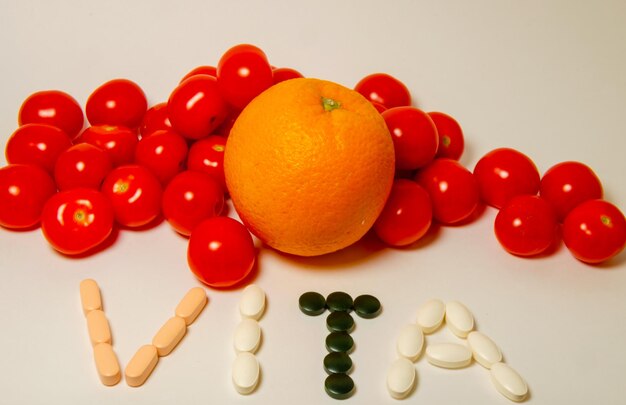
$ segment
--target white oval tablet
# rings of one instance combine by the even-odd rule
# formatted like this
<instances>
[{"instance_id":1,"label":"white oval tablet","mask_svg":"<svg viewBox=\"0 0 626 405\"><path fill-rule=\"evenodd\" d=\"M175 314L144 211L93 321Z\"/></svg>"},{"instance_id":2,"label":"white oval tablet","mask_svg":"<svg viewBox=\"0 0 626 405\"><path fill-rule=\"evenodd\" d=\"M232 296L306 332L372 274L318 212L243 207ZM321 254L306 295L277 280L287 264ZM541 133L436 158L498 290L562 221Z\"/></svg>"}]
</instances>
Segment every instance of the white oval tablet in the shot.
<instances>
[{"instance_id":1,"label":"white oval tablet","mask_svg":"<svg viewBox=\"0 0 626 405\"><path fill-rule=\"evenodd\" d=\"M417 315L417 323L422 329L425 334L431 333L438 329L444 319L446 308L444 303L438 299L432 299L427 301L418 308Z\"/></svg>"},{"instance_id":2,"label":"white oval tablet","mask_svg":"<svg viewBox=\"0 0 626 405\"><path fill-rule=\"evenodd\" d=\"M402 399L406 397L412 390L415 385L417 377L415 368L413 364L410 360L401 357L394 361L389 368L387 378L387 385L389 393L393 398Z\"/></svg>"},{"instance_id":3,"label":"white oval tablet","mask_svg":"<svg viewBox=\"0 0 626 405\"><path fill-rule=\"evenodd\" d=\"M424 341L424 335L420 326L413 324L409 324L402 329L397 340L397 350L399 355L406 358L414 363L418 359L422 352Z\"/></svg>"},{"instance_id":4,"label":"white oval tablet","mask_svg":"<svg viewBox=\"0 0 626 405\"><path fill-rule=\"evenodd\" d=\"M235 329L234 338L234 347L237 353L242 352L246 352L255 353L259 346L261 339L261 328L256 320L249 318L244 318Z\"/></svg>"},{"instance_id":5,"label":"white oval tablet","mask_svg":"<svg viewBox=\"0 0 626 405\"><path fill-rule=\"evenodd\" d=\"M426 347L426 358L433 365L444 368L453 369L465 367L471 363L472 353L470 349L462 345L454 343L440 343L436 344L431 344Z\"/></svg>"},{"instance_id":6,"label":"white oval tablet","mask_svg":"<svg viewBox=\"0 0 626 405\"><path fill-rule=\"evenodd\" d=\"M255 355L247 352L243 352L238 354L234 361L232 371L232 380L236 390L241 394L249 394L254 391L258 383L260 372L260 367Z\"/></svg>"},{"instance_id":7,"label":"white oval tablet","mask_svg":"<svg viewBox=\"0 0 626 405\"><path fill-rule=\"evenodd\" d=\"M490 371L492 381L499 392L510 400L518 402L523 401L526 397L528 393L528 388L526 383L524 380L516 371L506 364L501 362L492 364Z\"/></svg>"},{"instance_id":8,"label":"white oval tablet","mask_svg":"<svg viewBox=\"0 0 626 405\"><path fill-rule=\"evenodd\" d=\"M502 359L502 354L500 348L489 337L478 331L473 331L468 334L467 339L469 346L472 351L474 359L485 368L490 369L492 364L500 362Z\"/></svg>"},{"instance_id":9,"label":"white oval tablet","mask_svg":"<svg viewBox=\"0 0 626 405\"><path fill-rule=\"evenodd\" d=\"M474 319L472 314L465 305L457 301L451 301L446 304L445 315L446 323L452 332L459 337L464 338L474 329Z\"/></svg>"},{"instance_id":10,"label":"white oval tablet","mask_svg":"<svg viewBox=\"0 0 626 405\"><path fill-rule=\"evenodd\" d=\"M246 287L243 291L239 306L241 315L246 318L251 318L257 320L261 317L265 308L265 292L259 287L253 284Z\"/></svg>"}]
</instances>

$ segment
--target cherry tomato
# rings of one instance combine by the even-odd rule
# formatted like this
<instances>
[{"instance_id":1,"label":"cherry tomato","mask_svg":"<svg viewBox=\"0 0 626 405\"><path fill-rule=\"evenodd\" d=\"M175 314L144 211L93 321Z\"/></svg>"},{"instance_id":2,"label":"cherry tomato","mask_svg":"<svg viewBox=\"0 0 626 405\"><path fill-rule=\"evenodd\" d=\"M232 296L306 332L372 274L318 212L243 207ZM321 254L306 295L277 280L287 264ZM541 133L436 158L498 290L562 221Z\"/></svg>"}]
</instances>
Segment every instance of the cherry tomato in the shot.
<instances>
[{"instance_id":1,"label":"cherry tomato","mask_svg":"<svg viewBox=\"0 0 626 405\"><path fill-rule=\"evenodd\" d=\"M188 263L191 270L200 281L211 287L223 288L232 286L243 280L251 271L255 261L256 255L252 237L246 227L236 220L229 217L218 216L205 220L196 226L190 236L188 248Z\"/></svg>"},{"instance_id":2,"label":"cherry tomato","mask_svg":"<svg viewBox=\"0 0 626 405\"><path fill-rule=\"evenodd\" d=\"M38 166L22 164L11 164L0 169L0 226L11 229L25 229L33 227L39 223L44 204L57 191L54 182L48 173Z\"/></svg>"},{"instance_id":3,"label":"cherry tomato","mask_svg":"<svg viewBox=\"0 0 626 405\"><path fill-rule=\"evenodd\" d=\"M163 102L155 105L148 109L145 114L141 125L139 131L142 137L147 137L158 130L168 130L172 128L171 123L169 119L167 107L167 103Z\"/></svg>"},{"instance_id":4,"label":"cherry tomato","mask_svg":"<svg viewBox=\"0 0 626 405\"><path fill-rule=\"evenodd\" d=\"M563 224L563 238L565 244L571 253L579 260L586 263L595 264L603 262L619 254L624 248L626 244L626 220L622 212L613 204L604 200L595 199L586 201L572 209L566 217Z\"/></svg>"},{"instance_id":5,"label":"cherry tomato","mask_svg":"<svg viewBox=\"0 0 626 405\"><path fill-rule=\"evenodd\" d=\"M215 67L211 66L198 66L187 73L180 81L180 83L193 76L200 75L208 75L213 77L217 77L217 70Z\"/></svg>"},{"instance_id":6,"label":"cherry tomato","mask_svg":"<svg viewBox=\"0 0 626 405\"><path fill-rule=\"evenodd\" d=\"M61 153L72 145L71 141L67 134L62 130L56 127L45 124L27 124L18 128L8 139L5 151L6 158L8 163L18 163L38 165L49 173L53 172L56 159Z\"/></svg>"},{"instance_id":7,"label":"cherry tomato","mask_svg":"<svg viewBox=\"0 0 626 405\"><path fill-rule=\"evenodd\" d=\"M506 204L501 208L496 217L494 227L495 234L502 247L511 254L527 257L537 255L544 252L554 245L558 239L558 221L553 207L544 199L535 195L518 195L508 200Z\"/></svg>"},{"instance_id":8,"label":"cherry tomato","mask_svg":"<svg viewBox=\"0 0 626 405\"><path fill-rule=\"evenodd\" d=\"M301 73L294 69L290 68L282 67L284 68L275 68L272 70L273 76L273 84L275 84L288 80L296 78L302 78L304 77Z\"/></svg>"},{"instance_id":9,"label":"cherry tomato","mask_svg":"<svg viewBox=\"0 0 626 405\"><path fill-rule=\"evenodd\" d=\"M102 187L102 191L111 202L117 224L131 228L140 227L149 224L161 213L162 188L155 176L147 169L138 165L125 165L113 169L104 180Z\"/></svg>"},{"instance_id":10,"label":"cherry tomato","mask_svg":"<svg viewBox=\"0 0 626 405\"><path fill-rule=\"evenodd\" d=\"M131 129L137 129L142 122L147 109L147 102L146 97L142 89L135 82L125 79L113 79L99 86L88 98L86 105L86 112L87 118L91 125L101 125L124 126Z\"/></svg>"},{"instance_id":11,"label":"cherry tomato","mask_svg":"<svg viewBox=\"0 0 626 405\"><path fill-rule=\"evenodd\" d=\"M148 137L140 140L135 151L135 163L143 166L151 171L164 186L178 173L183 170L186 161L188 149L187 143L183 137L172 131L166 130L160 130Z\"/></svg>"},{"instance_id":12,"label":"cherry tomato","mask_svg":"<svg viewBox=\"0 0 626 405\"><path fill-rule=\"evenodd\" d=\"M31 123L46 124L54 126L64 131L70 138L74 138L79 134L83 127L84 121L83 111L77 101L67 93L56 90L46 90L33 93L22 103L18 115L18 124L23 125Z\"/></svg>"},{"instance_id":13,"label":"cherry tomato","mask_svg":"<svg viewBox=\"0 0 626 405\"><path fill-rule=\"evenodd\" d=\"M388 108L398 107L411 105L411 97L408 88L400 81L391 75L383 73L374 73L363 78L355 85L355 90L364 96L368 100L379 103Z\"/></svg>"},{"instance_id":14,"label":"cherry tomato","mask_svg":"<svg viewBox=\"0 0 626 405\"><path fill-rule=\"evenodd\" d=\"M210 175L217 180L224 190L227 190L225 180L224 169L223 165L224 161L224 154L226 143L226 139L221 136L213 135L205 139L195 142L190 148L187 161L187 168L190 170L203 172Z\"/></svg>"},{"instance_id":15,"label":"cherry tomato","mask_svg":"<svg viewBox=\"0 0 626 405\"><path fill-rule=\"evenodd\" d=\"M428 114L433 121L437 129L439 141L436 157L450 158L455 160L459 160L464 150L464 139L463 132L459 124L453 117L441 112L429 112Z\"/></svg>"},{"instance_id":16,"label":"cherry tomato","mask_svg":"<svg viewBox=\"0 0 626 405\"><path fill-rule=\"evenodd\" d=\"M470 217L477 207L479 202L479 195L478 186L472 173L455 160L443 158L438 158L417 173L415 179L429 194L433 208L433 217L442 224L448 225L458 223Z\"/></svg>"},{"instance_id":17,"label":"cherry tomato","mask_svg":"<svg viewBox=\"0 0 626 405\"><path fill-rule=\"evenodd\" d=\"M372 101L371 104L376 108L378 112L382 114L387 108L383 105L377 102Z\"/></svg>"},{"instance_id":18,"label":"cherry tomato","mask_svg":"<svg viewBox=\"0 0 626 405\"><path fill-rule=\"evenodd\" d=\"M384 208L374 224L374 231L380 239L390 246L403 246L410 245L424 236L430 227L432 220L432 206L428 192L414 181L404 179L394 180L391 191Z\"/></svg>"},{"instance_id":19,"label":"cherry tomato","mask_svg":"<svg viewBox=\"0 0 626 405\"><path fill-rule=\"evenodd\" d=\"M516 150L508 148L499 148L489 152L478 161L474 169L474 174L478 183L482 200L487 204L500 209L509 199L515 196L525 194L536 195L539 189L540 177L538 170L530 158Z\"/></svg>"},{"instance_id":20,"label":"cherry tomato","mask_svg":"<svg viewBox=\"0 0 626 405\"><path fill-rule=\"evenodd\" d=\"M240 111L230 110L223 122L214 131L213 135L220 135L224 137L228 137L232 128L240 113Z\"/></svg>"},{"instance_id":21,"label":"cherry tomato","mask_svg":"<svg viewBox=\"0 0 626 405\"><path fill-rule=\"evenodd\" d=\"M80 143L71 147L59 155L54 170L54 177L59 190L67 190L75 188L90 188L99 190L102 182L112 168L111 160L107 152L97 147L87 143Z\"/></svg>"},{"instance_id":22,"label":"cherry tomato","mask_svg":"<svg viewBox=\"0 0 626 405\"><path fill-rule=\"evenodd\" d=\"M395 107L385 110L382 114L393 140L396 159L396 168L402 170L413 170L424 166L431 162L435 156L438 146L438 136L436 127L431 118L425 112L413 107Z\"/></svg>"},{"instance_id":23,"label":"cherry tomato","mask_svg":"<svg viewBox=\"0 0 626 405\"><path fill-rule=\"evenodd\" d=\"M168 115L173 129L180 134L189 139L199 139L208 136L223 122L228 112L228 107L219 92L216 79L207 75L197 75L191 77L183 82L171 93L168 103Z\"/></svg>"},{"instance_id":24,"label":"cherry tomato","mask_svg":"<svg viewBox=\"0 0 626 405\"><path fill-rule=\"evenodd\" d=\"M86 128L76 141L76 143L85 142L94 145L106 151L110 155L112 165L115 167L120 165L132 163L138 141L138 137L134 132L127 128L122 126L97 125Z\"/></svg>"},{"instance_id":25,"label":"cherry tomato","mask_svg":"<svg viewBox=\"0 0 626 405\"><path fill-rule=\"evenodd\" d=\"M254 98L273 84L273 78L272 69L265 54L262 50L255 46L247 44L241 44L231 48L224 53L218 62L217 71L217 78L220 91L226 101L233 107L238 110L242 109Z\"/></svg>"},{"instance_id":26,"label":"cherry tomato","mask_svg":"<svg viewBox=\"0 0 626 405\"><path fill-rule=\"evenodd\" d=\"M600 180L592 170L587 166L579 162L569 161L556 164L545 172L540 183L540 195L552 204L556 211L558 219L562 222L569 212L575 207L585 201L595 199L601 199L603 196L603 189Z\"/></svg>"},{"instance_id":27,"label":"cherry tomato","mask_svg":"<svg viewBox=\"0 0 626 405\"><path fill-rule=\"evenodd\" d=\"M189 236L195 226L206 219L220 214L224 205L224 190L213 177L201 172L185 171L175 176L168 184L163 194L163 201L162 206L164 217L176 231L185 236Z\"/></svg>"}]
</instances>

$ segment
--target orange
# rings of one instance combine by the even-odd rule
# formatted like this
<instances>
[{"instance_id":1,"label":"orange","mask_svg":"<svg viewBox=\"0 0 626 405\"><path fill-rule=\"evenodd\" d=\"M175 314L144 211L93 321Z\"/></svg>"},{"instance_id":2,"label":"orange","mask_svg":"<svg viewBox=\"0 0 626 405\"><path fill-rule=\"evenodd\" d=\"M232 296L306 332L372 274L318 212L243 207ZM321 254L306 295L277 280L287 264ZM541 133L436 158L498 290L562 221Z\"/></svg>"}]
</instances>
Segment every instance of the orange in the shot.
<instances>
[{"instance_id":1,"label":"orange","mask_svg":"<svg viewBox=\"0 0 626 405\"><path fill-rule=\"evenodd\" d=\"M333 252L348 246L360 239L371 227L384 206L393 182L395 157L393 143L385 122L375 108L361 94L335 83L311 78L287 80L273 86L255 98L241 113L234 125L227 140L224 161L226 183L236 211L249 230L266 244L280 251L301 256L313 256Z\"/></svg>"}]
</instances>

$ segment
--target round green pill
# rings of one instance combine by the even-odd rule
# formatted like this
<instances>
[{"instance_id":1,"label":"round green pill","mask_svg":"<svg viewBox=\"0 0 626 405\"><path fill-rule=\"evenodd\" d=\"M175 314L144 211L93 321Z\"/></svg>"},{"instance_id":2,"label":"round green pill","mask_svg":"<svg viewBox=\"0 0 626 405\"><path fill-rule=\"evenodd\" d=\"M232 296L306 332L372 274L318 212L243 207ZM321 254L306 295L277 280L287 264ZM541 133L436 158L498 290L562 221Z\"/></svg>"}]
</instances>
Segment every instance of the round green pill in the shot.
<instances>
[{"instance_id":1,"label":"round green pill","mask_svg":"<svg viewBox=\"0 0 626 405\"><path fill-rule=\"evenodd\" d=\"M326 347L329 352L351 352L354 346L354 341L352 337L348 333L344 332L331 332L327 337L325 341Z\"/></svg>"},{"instance_id":2,"label":"round green pill","mask_svg":"<svg viewBox=\"0 0 626 405\"><path fill-rule=\"evenodd\" d=\"M357 314L362 318L369 319L374 318L380 314L382 308L379 300L375 296L365 294L357 297L354 301L354 309Z\"/></svg>"},{"instance_id":3,"label":"round green pill","mask_svg":"<svg viewBox=\"0 0 626 405\"><path fill-rule=\"evenodd\" d=\"M332 352L325 356L323 362L325 371L329 374L338 373L348 373L351 369L353 364L351 359L349 355L344 352Z\"/></svg>"},{"instance_id":4,"label":"round green pill","mask_svg":"<svg viewBox=\"0 0 626 405\"><path fill-rule=\"evenodd\" d=\"M325 311L326 307L326 301L324 297L320 294L316 292L306 292L300 296L299 301L299 305L300 309L304 314L312 316L320 315Z\"/></svg>"},{"instance_id":5,"label":"round green pill","mask_svg":"<svg viewBox=\"0 0 626 405\"><path fill-rule=\"evenodd\" d=\"M345 373L333 373L328 376L325 381L325 389L328 395L335 399L345 399L350 397L354 393L355 387L353 380Z\"/></svg>"},{"instance_id":6,"label":"round green pill","mask_svg":"<svg viewBox=\"0 0 626 405\"><path fill-rule=\"evenodd\" d=\"M345 292L338 291L336 292L330 293L326 299L326 304L328 308L331 312L346 312L350 311L353 307L353 300L351 296Z\"/></svg>"},{"instance_id":7,"label":"round green pill","mask_svg":"<svg viewBox=\"0 0 626 405\"><path fill-rule=\"evenodd\" d=\"M346 312L333 312L327 317L326 324L329 331L334 332L350 332L354 329L355 324L354 320L350 314Z\"/></svg>"}]
</instances>

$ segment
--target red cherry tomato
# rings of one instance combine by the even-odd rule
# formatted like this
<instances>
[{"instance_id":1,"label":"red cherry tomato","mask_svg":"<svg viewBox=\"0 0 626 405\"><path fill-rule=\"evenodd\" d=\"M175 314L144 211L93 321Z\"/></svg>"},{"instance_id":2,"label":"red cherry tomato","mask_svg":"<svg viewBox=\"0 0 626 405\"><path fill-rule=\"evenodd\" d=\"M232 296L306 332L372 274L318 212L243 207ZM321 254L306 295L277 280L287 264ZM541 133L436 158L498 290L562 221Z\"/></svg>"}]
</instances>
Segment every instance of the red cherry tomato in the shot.
<instances>
[{"instance_id":1,"label":"red cherry tomato","mask_svg":"<svg viewBox=\"0 0 626 405\"><path fill-rule=\"evenodd\" d=\"M472 173L455 160L442 158L438 158L417 173L415 179L429 194L433 207L433 216L437 221L447 225L458 223L470 217L477 207L479 202L479 195L477 183Z\"/></svg>"},{"instance_id":2,"label":"red cherry tomato","mask_svg":"<svg viewBox=\"0 0 626 405\"><path fill-rule=\"evenodd\" d=\"M107 198L100 192L96 190L79 188L58 193L51 197L44 206L41 223L41 228L44 236L54 249L66 255L75 255L87 252L104 242L111 233L113 226L113 211Z\"/></svg>"},{"instance_id":3,"label":"red cherry tomato","mask_svg":"<svg viewBox=\"0 0 626 405\"><path fill-rule=\"evenodd\" d=\"M252 237L248 230L239 222L229 217L222 217L218 216L204 220L194 228L189 240L188 251L188 263L191 270L200 281L211 287L219 288L232 286L243 280L251 271L255 261L256 255Z\"/></svg>"},{"instance_id":4,"label":"red cherry tomato","mask_svg":"<svg viewBox=\"0 0 626 405\"><path fill-rule=\"evenodd\" d=\"M215 67L211 66L198 66L187 73L180 81L180 83L193 76L200 75L208 75L213 77L217 77L217 70Z\"/></svg>"},{"instance_id":5,"label":"red cherry tomato","mask_svg":"<svg viewBox=\"0 0 626 405\"><path fill-rule=\"evenodd\" d=\"M219 92L216 79L207 75L197 75L191 77L183 82L171 93L168 103L168 115L173 129L178 133L189 139L199 139L208 136L223 122L228 112L228 107Z\"/></svg>"},{"instance_id":6,"label":"red cherry tomato","mask_svg":"<svg viewBox=\"0 0 626 405\"><path fill-rule=\"evenodd\" d=\"M107 152L97 147L87 143L80 143L71 147L59 155L54 170L54 177L58 188L62 191L77 188L90 188L99 190L102 182L112 168L111 160Z\"/></svg>"},{"instance_id":7,"label":"red cherry tomato","mask_svg":"<svg viewBox=\"0 0 626 405\"><path fill-rule=\"evenodd\" d=\"M394 180L391 192L383 210L374 224L374 231L380 239L390 246L403 246L410 245L424 236L430 227L432 220L432 206L428 192L414 181L404 179Z\"/></svg>"},{"instance_id":8,"label":"red cherry tomato","mask_svg":"<svg viewBox=\"0 0 626 405\"><path fill-rule=\"evenodd\" d=\"M401 81L390 75L383 73L374 73L363 78L355 85L355 90L361 94L370 101L379 103L388 108L398 107L411 105L411 98L409 90Z\"/></svg>"},{"instance_id":9,"label":"red cherry tomato","mask_svg":"<svg viewBox=\"0 0 626 405\"><path fill-rule=\"evenodd\" d=\"M84 121L83 111L77 101L67 93L56 90L46 90L33 93L24 101L20 108L18 115L18 124L23 125L31 123L46 124L54 126L64 131L70 138L74 138L79 134L83 127Z\"/></svg>"},{"instance_id":10,"label":"red cherry tomato","mask_svg":"<svg viewBox=\"0 0 626 405\"><path fill-rule=\"evenodd\" d=\"M579 162L570 161L556 164L545 172L540 183L540 195L552 204L556 211L559 221L562 222L569 212L578 205L585 201L595 199L601 199L603 196L603 189L600 180L592 170L587 166Z\"/></svg>"},{"instance_id":11,"label":"red cherry tomato","mask_svg":"<svg viewBox=\"0 0 626 405\"><path fill-rule=\"evenodd\" d=\"M589 200L582 203L570 211L563 223L563 235L564 243L572 254L580 261L591 264L601 263L619 254L624 248L626 244L626 220L622 212L612 203L602 200Z\"/></svg>"},{"instance_id":12,"label":"red cherry tomato","mask_svg":"<svg viewBox=\"0 0 626 405\"><path fill-rule=\"evenodd\" d=\"M474 174L478 183L482 200L487 204L500 209L510 198L522 194L536 195L539 189L540 177L538 170L530 158L516 150L508 148L499 148L489 152L478 161L474 169Z\"/></svg>"},{"instance_id":13,"label":"red cherry tomato","mask_svg":"<svg viewBox=\"0 0 626 405\"><path fill-rule=\"evenodd\" d=\"M226 117L220 126L217 127L214 131L214 135L220 135L224 137L228 137L232 128L240 113L240 111L230 110Z\"/></svg>"},{"instance_id":14,"label":"red cherry tomato","mask_svg":"<svg viewBox=\"0 0 626 405\"><path fill-rule=\"evenodd\" d=\"M121 126L98 125L89 127L83 131L75 143L85 142L98 147L106 151L109 155L113 166L117 166L132 163L138 141L137 135L128 128Z\"/></svg>"},{"instance_id":15,"label":"red cherry tomato","mask_svg":"<svg viewBox=\"0 0 626 405\"><path fill-rule=\"evenodd\" d=\"M382 114L393 140L396 159L396 168L402 170L413 170L424 166L431 162L435 156L438 146L438 136L436 127L431 118L425 112L413 107L395 107L385 110Z\"/></svg>"},{"instance_id":16,"label":"red cherry tomato","mask_svg":"<svg viewBox=\"0 0 626 405\"><path fill-rule=\"evenodd\" d=\"M543 198L533 195L519 195L508 200L498 213L495 220L494 229L497 239L505 250L512 254L520 256L533 256L544 252L554 245L558 237L558 221L553 207Z\"/></svg>"},{"instance_id":17,"label":"red cherry tomato","mask_svg":"<svg viewBox=\"0 0 626 405\"><path fill-rule=\"evenodd\" d=\"M276 68L272 70L273 76L273 85L287 80L298 78L302 78L304 77L301 73L294 69L290 68L282 67L284 68Z\"/></svg>"},{"instance_id":18,"label":"red cherry tomato","mask_svg":"<svg viewBox=\"0 0 626 405\"><path fill-rule=\"evenodd\" d=\"M145 114L141 125L139 131L142 137L146 137L159 130L168 130L172 128L167 109L167 103L163 102L155 105L148 109Z\"/></svg>"},{"instance_id":19,"label":"red cherry tomato","mask_svg":"<svg viewBox=\"0 0 626 405\"><path fill-rule=\"evenodd\" d=\"M217 71L217 78L220 91L226 101L233 107L238 110L242 109L254 98L273 84L273 76L271 67L264 52L256 46L245 44L241 44L231 48L224 53L218 62Z\"/></svg>"},{"instance_id":20,"label":"red cherry tomato","mask_svg":"<svg viewBox=\"0 0 626 405\"><path fill-rule=\"evenodd\" d=\"M376 108L378 112L382 114L387 108L383 105L377 102L373 102L372 100L371 104Z\"/></svg>"},{"instance_id":21,"label":"red cherry tomato","mask_svg":"<svg viewBox=\"0 0 626 405\"><path fill-rule=\"evenodd\" d=\"M34 226L39 223L44 204L56 191L56 186L48 173L38 166L22 164L11 164L0 169L0 226L11 229L26 229Z\"/></svg>"},{"instance_id":22,"label":"red cherry tomato","mask_svg":"<svg viewBox=\"0 0 626 405\"><path fill-rule=\"evenodd\" d=\"M135 163L143 166L151 171L164 186L178 173L183 170L186 161L188 149L187 143L183 137L172 131L166 130L160 130L148 137L140 140L135 151Z\"/></svg>"},{"instance_id":23,"label":"red cherry tomato","mask_svg":"<svg viewBox=\"0 0 626 405\"><path fill-rule=\"evenodd\" d=\"M104 180L102 187L102 191L111 202L117 223L130 228L140 227L149 224L161 213L162 188L155 176L147 169L138 165L125 165L113 169Z\"/></svg>"},{"instance_id":24,"label":"red cherry tomato","mask_svg":"<svg viewBox=\"0 0 626 405\"><path fill-rule=\"evenodd\" d=\"M146 97L142 89L135 82L125 79L115 79L107 82L98 87L89 97L86 103L86 112L87 118L91 125L102 125L123 126L133 129L138 128L142 121L147 109L147 102Z\"/></svg>"},{"instance_id":25,"label":"red cherry tomato","mask_svg":"<svg viewBox=\"0 0 626 405\"><path fill-rule=\"evenodd\" d=\"M194 228L205 219L219 215L224 207L224 190L213 177L201 172L185 171L175 176L168 184L163 194L163 201L162 206L164 217L174 229L182 235L189 236Z\"/></svg>"},{"instance_id":26,"label":"red cherry tomato","mask_svg":"<svg viewBox=\"0 0 626 405\"><path fill-rule=\"evenodd\" d=\"M71 141L67 134L62 130L56 127L45 124L27 124L18 128L8 139L5 151L6 158L8 163L17 163L38 165L49 173L53 172L56 159L61 153L72 145Z\"/></svg>"},{"instance_id":27,"label":"red cherry tomato","mask_svg":"<svg viewBox=\"0 0 626 405\"><path fill-rule=\"evenodd\" d=\"M439 141L436 157L450 158L455 160L459 160L464 150L464 139L463 132L459 124L453 117L441 112L429 112L428 114L433 121L437 129Z\"/></svg>"},{"instance_id":28,"label":"red cherry tomato","mask_svg":"<svg viewBox=\"0 0 626 405\"><path fill-rule=\"evenodd\" d=\"M223 163L224 163L224 153L226 145L226 139L221 136L214 135L196 142L190 148L187 161L187 168L190 170L203 172L212 176L222 187L226 191L226 187Z\"/></svg>"}]
</instances>

